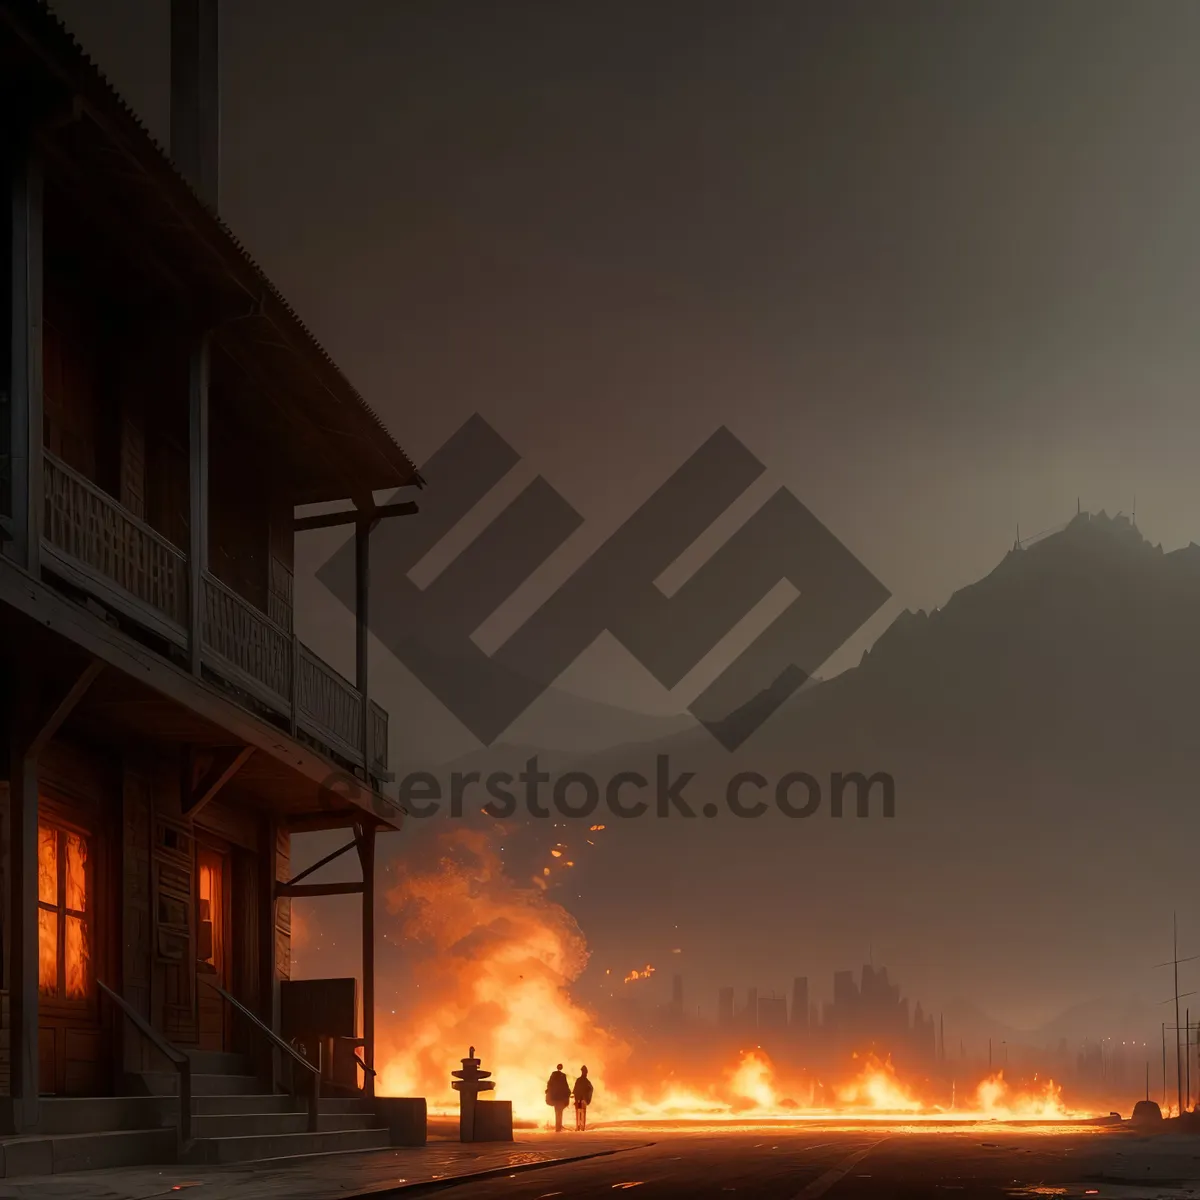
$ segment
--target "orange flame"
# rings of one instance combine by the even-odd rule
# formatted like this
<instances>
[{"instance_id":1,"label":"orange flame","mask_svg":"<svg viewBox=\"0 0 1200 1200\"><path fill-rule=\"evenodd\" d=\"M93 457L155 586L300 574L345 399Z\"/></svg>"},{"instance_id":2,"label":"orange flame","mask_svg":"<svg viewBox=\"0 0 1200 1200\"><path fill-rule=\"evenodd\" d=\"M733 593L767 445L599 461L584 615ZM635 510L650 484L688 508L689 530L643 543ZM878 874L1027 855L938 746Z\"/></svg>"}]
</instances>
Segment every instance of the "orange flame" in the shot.
<instances>
[{"instance_id":1,"label":"orange flame","mask_svg":"<svg viewBox=\"0 0 1200 1200\"><path fill-rule=\"evenodd\" d=\"M837 1097L842 1104L852 1107L861 1106L876 1110L897 1113L913 1113L921 1111L924 1106L898 1078L890 1057L881 1061L875 1054L867 1054L862 1061L863 1065L858 1075L852 1082L837 1089Z\"/></svg>"},{"instance_id":2,"label":"orange flame","mask_svg":"<svg viewBox=\"0 0 1200 1200\"><path fill-rule=\"evenodd\" d=\"M585 940L573 917L549 895L540 878L522 888L505 875L490 832L459 830L442 835L432 864L397 863L398 878L385 897L392 917L384 937L396 956L377 963L377 1082L380 1095L426 1096L432 1112L457 1109L449 1073L472 1044L496 1083L495 1098L511 1100L517 1119L544 1119L546 1078L559 1060L571 1075L585 1062L597 1089L592 1115L601 1121L676 1118L709 1119L826 1119L849 1115L862 1120L1056 1118L1071 1117L1056 1085L1011 1086L1000 1075L985 1079L971 1099L971 1111L950 1110L951 1085L902 1077L890 1058L865 1052L824 1082L799 1066L780 1068L760 1046L744 1050L724 1069L710 1057L703 1063L677 1055L673 1064L656 1069L642 1052L635 1071L630 1047L607 1030L570 992L589 960ZM625 975L626 983L649 980L656 970L650 963Z\"/></svg>"},{"instance_id":3,"label":"orange flame","mask_svg":"<svg viewBox=\"0 0 1200 1200\"><path fill-rule=\"evenodd\" d=\"M394 1024L382 1020L376 1057L380 1072L379 1091L386 1095L426 1095L434 1106L457 1106L449 1077L450 1061L472 1044L497 1083L495 1098L512 1100L517 1114L545 1114L545 1082L556 1061L570 1058L588 1065L590 1074L599 1080L628 1053L626 1046L597 1026L592 1016L569 996L568 987L584 969L589 953L574 918L539 890L519 888L505 876L488 834L459 829L439 839L440 860L429 870L405 869L386 899L398 927L389 940L405 945L402 983L411 990L411 1003Z\"/></svg>"}]
</instances>

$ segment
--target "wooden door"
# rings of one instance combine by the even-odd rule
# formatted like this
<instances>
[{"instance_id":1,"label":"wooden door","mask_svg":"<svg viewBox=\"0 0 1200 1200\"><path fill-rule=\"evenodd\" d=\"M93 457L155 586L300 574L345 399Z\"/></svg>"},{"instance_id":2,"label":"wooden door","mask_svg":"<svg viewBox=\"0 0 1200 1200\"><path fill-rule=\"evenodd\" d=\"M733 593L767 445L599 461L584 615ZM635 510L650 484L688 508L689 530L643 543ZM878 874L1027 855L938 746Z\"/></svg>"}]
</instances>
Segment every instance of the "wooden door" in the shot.
<instances>
[{"instance_id":1,"label":"wooden door","mask_svg":"<svg viewBox=\"0 0 1200 1200\"><path fill-rule=\"evenodd\" d=\"M39 1052L39 1091L55 1095L95 1095L101 1092L106 1072L105 1049L101 1035L95 980L97 940L97 840L93 832L61 816L43 797L38 830Z\"/></svg>"},{"instance_id":2,"label":"wooden door","mask_svg":"<svg viewBox=\"0 0 1200 1200\"><path fill-rule=\"evenodd\" d=\"M196 893L198 1040L199 1048L219 1051L229 1049L229 1017L227 1004L205 980L212 980L228 991L230 987L230 963L229 944L231 871L228 852L198 843L196 866Z\"/></svg>"}]
</instances>

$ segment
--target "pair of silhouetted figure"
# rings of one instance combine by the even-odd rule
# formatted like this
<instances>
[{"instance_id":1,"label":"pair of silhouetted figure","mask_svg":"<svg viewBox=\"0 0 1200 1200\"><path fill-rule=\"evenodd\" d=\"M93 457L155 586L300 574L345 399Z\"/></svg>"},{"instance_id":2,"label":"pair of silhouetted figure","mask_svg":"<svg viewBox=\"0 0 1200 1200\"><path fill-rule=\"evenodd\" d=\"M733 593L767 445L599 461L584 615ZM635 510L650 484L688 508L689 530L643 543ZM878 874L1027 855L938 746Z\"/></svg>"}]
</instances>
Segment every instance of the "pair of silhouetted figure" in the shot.
<instances>
[{"instance_id":1,"label":"pair of silhouetted figure","mask_svg":"<svg viewBox=\"0 0 1200 1200\"><path fill-rule=\"evenodd\" d=\"M560 1063L549 1077L546 1089L546 1103L555 1109L556 1131L563 1131L563 1113L573 1096L576 1114L576 1130L583 1131L586 1127L586 1110L592 1099L594 1088L588 1076L586 1066L581 1067L580 1075L572 1089Z\"/></svg>"}]
</instances>

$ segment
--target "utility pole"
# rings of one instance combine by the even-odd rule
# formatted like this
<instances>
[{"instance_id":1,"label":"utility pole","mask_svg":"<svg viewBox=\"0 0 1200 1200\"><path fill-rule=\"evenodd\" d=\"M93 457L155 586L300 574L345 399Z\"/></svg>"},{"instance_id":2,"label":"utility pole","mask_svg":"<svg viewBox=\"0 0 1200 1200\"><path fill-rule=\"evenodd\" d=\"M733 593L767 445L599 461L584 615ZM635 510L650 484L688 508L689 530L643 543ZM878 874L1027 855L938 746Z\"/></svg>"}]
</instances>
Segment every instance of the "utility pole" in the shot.
<instances>
[{"instance_id":1,"label":"utility pole","mask_svg":"<svg viewBox=\"0 0 1200 1200\"><path fill-rule=\"evenodd\" d=\"M1175 913L1173 913L1173 942L1176 1039L1177 1077L1178 1115L1182 1115L1183 1107L1183 1097L1182 1093L1183 1077L1179 1038L1179 1001L1178 968L1177 922Z\"/></svg>"},{"instance_id":2,"label":"utility pole","mask_svg":"<svg viewBox=\"0 0 1200 1200\"><path fill-rule=\"evenodd\" d=\"M1184 1042L1186 1049L1185 1053L1186 1061L1186 1106L1190 1109L1191 1095L1190 1072L1191 1065L1190 1008L1185 1008L1185 1033Z\"/></svg>"},{"instance_id":3,"label":"utility pole","mask_svg":"<svg viewBox=\"0 0 1200 1200\"><path fill-rule=\"evenodd\" d=\"M1178 1113L1182 1114L1184 1107L1184 1079L1183 1050L1179 1036L1182 1029L1179 1019L1179 1002L1180 998L1178 976L1178 968L1181 962L1188 962L1200 958L1200 954L1182 960L1178 958L1177 915L1173 912L1173 959L1156 966L1172 965L1174 973L1174 987L1176 1058L1176 1066ZM1165 1107L1167 1094L1166 1085L1166 1067L1165 1022L1163 1022L1163 1102ZM1189 1028L1185 1036L1190 1047L1190 1017ZM1189 1050L1189 1077L1190 1075L1190 1049ZM1190 1100L1190 1079L1189 1081L1189 1102ZM1196 993L1190 992L1185 995L1191 995Z\"/></svg>"}]
</instances>

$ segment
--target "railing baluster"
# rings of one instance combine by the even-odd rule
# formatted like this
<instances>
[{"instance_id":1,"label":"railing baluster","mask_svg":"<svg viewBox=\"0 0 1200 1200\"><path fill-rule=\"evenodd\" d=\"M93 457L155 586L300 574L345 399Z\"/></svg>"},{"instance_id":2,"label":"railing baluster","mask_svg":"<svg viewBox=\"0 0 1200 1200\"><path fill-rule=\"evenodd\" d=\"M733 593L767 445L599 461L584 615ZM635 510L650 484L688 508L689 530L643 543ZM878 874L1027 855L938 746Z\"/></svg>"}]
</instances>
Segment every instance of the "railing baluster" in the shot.
<instances>
[{"instance_id":1,"label":"railing baluster","mask_svg":"<svg viewBox=\"0 0 1200 1200\"><path fill-rule=\"evenodd\" d=\"M49 543L120 587L137 599L182 625L184 616L179 607L187 558L176 547L51 453L44 453L45 534Z\"/></svg>"},{"instance_id":2,"label":"railing baluster","mask_svg":"<svg viewBox=\"0 0 1200 1200\"><path fill-rule=\"evenodd\" d=\"M206 572L202 578L201 625L203 648L227 664L226 676L287 717L294 735L301 727L370 774L372 766L386 765L387 718L348 681L296 639L291 624L292 576L285 564L270 559L269 604L287 624L272 619ZM170 618L181 630L187 622L189 564L185 555L132 513L48 451L44 458L45 535L50 544L96 575L102 576L148 607Z\"/></svg>"}]
</instances>

